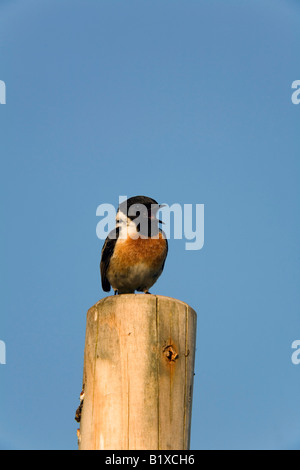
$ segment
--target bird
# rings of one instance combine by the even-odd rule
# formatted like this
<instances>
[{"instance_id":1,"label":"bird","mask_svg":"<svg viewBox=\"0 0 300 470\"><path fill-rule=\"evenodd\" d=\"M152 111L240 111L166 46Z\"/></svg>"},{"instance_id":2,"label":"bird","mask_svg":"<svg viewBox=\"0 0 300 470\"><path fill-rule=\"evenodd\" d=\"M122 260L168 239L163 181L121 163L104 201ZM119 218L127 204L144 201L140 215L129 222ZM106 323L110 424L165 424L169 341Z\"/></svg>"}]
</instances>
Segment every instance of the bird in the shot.
<instances>
[{"instance_id":1,"label":"bird","mask_svg":"<svg viewBox=\"0 0 300 470\"><path fill-rule=\"evenodd\" d=\"M116 228L111 231L106 239L102 249L100 267L102 286L104 292L110 292L112 287L115 295L128 294L139 292L150 294L149 290L155 283L163 272L168 252L168 242L165 234L160 227L163 222L156 217L158 210L164 205L159 205L156 200L145 196L133 196L119 205L116 217Z\"/></svg>"}]
</instances>

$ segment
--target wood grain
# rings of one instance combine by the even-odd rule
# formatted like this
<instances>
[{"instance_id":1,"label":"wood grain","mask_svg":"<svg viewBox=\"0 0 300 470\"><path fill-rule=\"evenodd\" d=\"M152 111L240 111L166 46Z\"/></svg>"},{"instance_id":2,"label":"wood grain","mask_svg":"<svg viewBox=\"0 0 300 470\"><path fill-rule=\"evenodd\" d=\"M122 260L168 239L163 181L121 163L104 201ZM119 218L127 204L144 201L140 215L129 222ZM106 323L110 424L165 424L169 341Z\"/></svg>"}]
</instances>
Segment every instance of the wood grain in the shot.
<instances>
[{"instance_id":1,"label":"wood grain","mask_svg":"<svg viewBox=\"0 0 300 470\"><path fill-rule=\"evenodd\" d=\"M186 303L170 298L161 296L129 294L105 298L88 311L87 320L83 384L84 390L79 437L79 450L189 450L190 435L196 334L196 313Z\"/></svg>"}]
</instances>

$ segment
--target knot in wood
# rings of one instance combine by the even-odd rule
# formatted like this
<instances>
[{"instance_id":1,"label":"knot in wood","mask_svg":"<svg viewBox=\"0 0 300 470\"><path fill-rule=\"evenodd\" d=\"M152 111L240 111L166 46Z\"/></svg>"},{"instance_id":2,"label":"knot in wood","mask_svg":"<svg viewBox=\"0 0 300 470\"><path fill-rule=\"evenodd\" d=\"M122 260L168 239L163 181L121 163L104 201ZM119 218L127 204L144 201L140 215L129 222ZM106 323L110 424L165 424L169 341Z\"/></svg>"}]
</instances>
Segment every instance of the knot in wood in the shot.
<instances>
[{"instance_id":1,"label":"knot in wood","mask_svg":"<svg viewBox=\"0 0 300 470\"><path fill-rule=\"evenodd\" d=\"M169 362L174 362L178 359L179 355L178 354L172 345L168 345L164 347L163 352L165 356Z\"/></svg>"}]
</instances>

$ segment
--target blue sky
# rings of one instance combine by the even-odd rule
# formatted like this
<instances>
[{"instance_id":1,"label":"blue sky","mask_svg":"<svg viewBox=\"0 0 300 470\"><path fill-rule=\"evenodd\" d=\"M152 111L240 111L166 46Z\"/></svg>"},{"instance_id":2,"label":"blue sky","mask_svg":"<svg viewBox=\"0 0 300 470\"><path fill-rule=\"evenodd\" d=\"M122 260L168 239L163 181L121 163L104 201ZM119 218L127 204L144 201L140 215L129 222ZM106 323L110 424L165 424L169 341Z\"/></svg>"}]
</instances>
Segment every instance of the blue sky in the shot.
<instances>
[{"instance_id":1,"label":"blue sky","mask_svg":"<svg viewBox=\"0 0 300 470\"><path fill-rule=\"evenodd\" d=\"M172 240L164 274L151 291L184 300L198 312L198 323L192 435L192 449L300 449L300 367L291 364L292 342L300 339L299 292L299 129L300 107L291 103L291 83L299 79L299 2L290 0L163 0L63 0L1 0L0 5L0 77L7 85L7 105L0 105L1 205L1 300L0 339L6 343L8 364L0 366L1 411L0 426L0 449L77 449L75 414L81 389L86 311L104 295L100 287L99 262L102 243L96 236L96 209L100 203L118 204L119 195L146 194L165 204L205 204L205 245L201 251L185 251L185 240Z\"/></svg>"}]
</instances>

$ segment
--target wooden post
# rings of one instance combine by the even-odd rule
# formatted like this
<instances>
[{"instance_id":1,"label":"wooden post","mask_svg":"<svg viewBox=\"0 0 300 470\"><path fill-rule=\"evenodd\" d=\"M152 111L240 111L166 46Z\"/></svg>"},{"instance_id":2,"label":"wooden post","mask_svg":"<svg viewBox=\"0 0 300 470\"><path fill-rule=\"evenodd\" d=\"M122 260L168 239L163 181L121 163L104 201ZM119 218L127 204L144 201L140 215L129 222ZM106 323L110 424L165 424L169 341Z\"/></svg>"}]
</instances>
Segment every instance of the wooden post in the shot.
<instances>
[{"instance_id":1,"label":"wooden post","mask_svg":"<svg viewBox=\"0 0 300 470\"><path fill-rule=\"evenodd\" d=\"M80 409L81 417L79 434L79 450L189 450L190 436L196 331L196 313L185 303L168 297L130 294L104 298L88 311L87 319L82 402Z\"/></svg>"}]
</instances>

